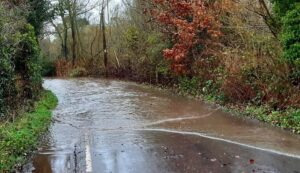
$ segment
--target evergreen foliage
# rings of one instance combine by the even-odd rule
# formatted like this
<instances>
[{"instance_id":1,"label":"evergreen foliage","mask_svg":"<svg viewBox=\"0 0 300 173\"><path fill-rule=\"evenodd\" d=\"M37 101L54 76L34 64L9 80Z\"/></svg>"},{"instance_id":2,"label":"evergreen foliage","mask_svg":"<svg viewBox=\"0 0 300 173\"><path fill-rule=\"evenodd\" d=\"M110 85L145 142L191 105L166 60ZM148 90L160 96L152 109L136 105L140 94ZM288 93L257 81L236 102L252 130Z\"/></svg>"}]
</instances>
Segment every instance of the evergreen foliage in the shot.
<instances>
[{"instance_id":1,"label":"evergreen foliage","mask_svg":"<svg viewBox=\"0 0 300 173\"><path fill-rule=\"evenodd\" d=\"M51 12L50 11L50 2L47 0L29 0L28 2L30 6L29 14L27 18L27 21L34 27L36 36L40 36L42 32L44 24L45 21L49 20L52 16Z\"/></svg>"},{"instance_id":2,"label":"evergreen foliage","mask_svg":"<svg viewBox=\"0 0 300 173\"><path fill-rule=\"evenodd\" d=\"M41 73L41 53L37 39L37 35L39 34L42 24L42 19L37 19L40 23L36 25L37 29L28 23L26 21L22 14L27 14L26 10L20 6L23 5L9 2L2 2L0 5L0 72L0 119L6 118L10 118L9 113L11 110L15 110L25 103L34 100L39 96L42 82ZM41 12L36 12L40 17L42 16ZM34 7L31 11L35 11Z\"/></svg>"}]
</instances>

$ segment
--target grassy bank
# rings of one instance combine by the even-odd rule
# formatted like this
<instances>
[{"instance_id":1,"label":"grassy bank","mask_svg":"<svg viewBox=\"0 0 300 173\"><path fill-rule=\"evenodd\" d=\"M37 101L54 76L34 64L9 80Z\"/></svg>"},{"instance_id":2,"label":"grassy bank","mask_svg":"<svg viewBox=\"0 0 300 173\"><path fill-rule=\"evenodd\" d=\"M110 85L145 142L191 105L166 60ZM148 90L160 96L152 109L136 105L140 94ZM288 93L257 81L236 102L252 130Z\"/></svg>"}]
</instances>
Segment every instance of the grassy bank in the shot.
<instances>
[{"instance_id":1,"label":"grassy bank","mask_svg":"<svg viewBox=\"0 0 300 173\"><path fill-rule=\"evenodd\" d=\"M44 132L46 132L51 122L52 110L56 107L57 103L57 99L53 93L49 91L44 91L39 99L36 103L34 108L32 112L26 113L18 118L14 123L10 123L0 124L0 172L10 171L22 164L25 161L27 154L36 148L38 144L39 139Z\"/></svg>"}]
</instances>

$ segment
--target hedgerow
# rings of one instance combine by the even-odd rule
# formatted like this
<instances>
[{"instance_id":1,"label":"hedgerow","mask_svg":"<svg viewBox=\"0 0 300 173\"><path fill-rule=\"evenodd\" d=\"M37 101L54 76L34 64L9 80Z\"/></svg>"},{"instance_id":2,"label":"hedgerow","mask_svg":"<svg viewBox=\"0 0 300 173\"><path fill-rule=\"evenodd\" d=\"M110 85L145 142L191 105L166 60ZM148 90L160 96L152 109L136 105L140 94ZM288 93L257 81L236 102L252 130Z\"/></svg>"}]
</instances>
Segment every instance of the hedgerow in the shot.
<instances>
[{"instance_id":1,"label":"hedgerow","mask_svg":"<svg viewBox=\"0 0 300 173\"><path fill-rule=\"evenodd\" d=\"M41 67L40 63L41 55L39 46L34 28L29 24L27 24L26 19L21 14L22 9L12 5L13 4L8 5L7 2L1 2L0 5L0 73L0 120L5 118L10 118L10 112L15 110L25 103L34 99L39 95L41 88L42 81L41 74Z\"/></svg>"}]
</instances>

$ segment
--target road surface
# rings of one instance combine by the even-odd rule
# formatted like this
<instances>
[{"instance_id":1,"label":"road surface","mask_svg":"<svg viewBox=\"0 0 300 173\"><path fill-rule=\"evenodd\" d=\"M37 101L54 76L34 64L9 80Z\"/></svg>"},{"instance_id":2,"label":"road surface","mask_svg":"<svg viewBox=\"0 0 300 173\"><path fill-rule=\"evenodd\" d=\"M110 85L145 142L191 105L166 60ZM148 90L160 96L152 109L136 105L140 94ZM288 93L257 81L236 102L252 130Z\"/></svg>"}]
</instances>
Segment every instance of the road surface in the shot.
<instances>
[{"instance_id":1,"label":"road surface","mask_svg":"<svg viewBox=\"0 0 300 173\"><path fill-rule=\"evenodd\" d=\"M51 90L58 96L59 105L54 112L53 123L41 146L30 162L24 166L23 172L46 173L80 173L85 172L108 173L244 173L258 172L265 173L300 173L300 137L288 132L268 126L253 120L237 118L221 111L216 107L191 99L173 95L165 91L161 91L129 82L99 79L46 79L44 87Z\"/></svg>"}]
</instances>

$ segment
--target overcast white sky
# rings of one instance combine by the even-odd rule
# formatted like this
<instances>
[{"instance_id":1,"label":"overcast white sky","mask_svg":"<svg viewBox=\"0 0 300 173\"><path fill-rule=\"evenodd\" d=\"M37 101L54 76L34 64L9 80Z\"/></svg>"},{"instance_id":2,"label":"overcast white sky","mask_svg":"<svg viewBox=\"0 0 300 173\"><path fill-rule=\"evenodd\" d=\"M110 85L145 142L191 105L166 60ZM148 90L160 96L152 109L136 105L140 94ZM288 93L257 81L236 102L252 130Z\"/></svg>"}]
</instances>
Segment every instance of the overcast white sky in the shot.
<instances>
[{"instance_id":1,"label":"overcast white sky","mask_svg":"<svg viewBox=\"0 0 300 173\"><path fill-rule=\"evenodd\" d=\"M95 9L90 12L93 13L93 14L90 19L92 23L98 23L99 21L99 8ZM109 6L110 10L110 11L114 10L117 5L123 6L122 5L122 0L110 0ZM101 0L91 0L91 5L96 3L100 1L101 2L103 1ZM107 10L106 11L107 13ZM107 15L106 16L107 18Z\"/></svg>"},{"instance_id":2,"label":"overcast white sky","mask_svg":"<svg viewBox=\"0 0 300 173\"><path fill-rule=\"evenodd\" d=\"M99 8L100 7L96 8L91 11L90 11L88 16L81 16L84 17L89 17L90 22L94 24L98 24L100 21L99 12ZM123 5L122 0L110 0L109 7L111 12L109 13L112 14L112 12L118 4L121 8ZM96 6L94 5L98 3L96 2L102 2L102 0L90 0L90 6ZM51 24L49 24L46 26L46 30L53 32L54 30L54 26L53 28ZM55 38L54 35L50 34L49 36L52 41ZM85 0L78 0L78 2L82 2L84 3L87 1ZM61 21L59 18L55 21L58 23L62 22ZM54 2L58 2L55 0L51 1ZM107 10L104 11L107 13ZM107 15L106 16L107 18Z\"/></svg>"}]
</instances>

